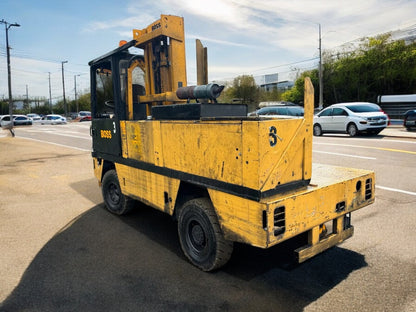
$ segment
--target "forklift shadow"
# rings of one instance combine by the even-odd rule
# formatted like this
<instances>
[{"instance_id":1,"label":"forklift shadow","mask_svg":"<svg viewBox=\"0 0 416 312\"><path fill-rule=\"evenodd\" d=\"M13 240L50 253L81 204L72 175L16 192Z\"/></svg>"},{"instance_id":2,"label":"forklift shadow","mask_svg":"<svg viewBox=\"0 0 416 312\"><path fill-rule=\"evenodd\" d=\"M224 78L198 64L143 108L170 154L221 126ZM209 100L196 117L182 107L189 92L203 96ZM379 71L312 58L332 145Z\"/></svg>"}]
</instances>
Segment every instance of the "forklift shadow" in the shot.
<instances>
[{"instance_id":1,"label":"forklift shadow","mask_svg":"<svg viewBox=\"0 0 416 312\"><path fill-rule=\"evenodd\" d=\"M363 255L355 252L338 246L331 248L301 264L297 264L294 260L293 247L291 242L284 242L268 249L261 249L246 245L239 244L235 246L232 258L224 269L224 271L245 281L251 281L260 279L266 288L271 289L284 289L294 294L298 294L302 297L313 301L320 297L343 281L353 272L368 266Z\"/></svg>"},{"instance_id":2,"label":"forklift shadow","mask_svg":"<svg viewBox=\"0 0 416 312\"><path fill-rule=\"evenodd\" d=\"M212 273L205 273L191 265L182 253L177 235L176 224L170 217L142 204L130 215L119 217L108 213L101 202L71 222L59 232L40 250L24 273L18 285L0 307L1 311L217 311L303 311L304 307L328 292L352 272L366 266L363 255L336 247L301 265L291 267L280 259L285 249L281 247L263 250L237 243L232 258L224 268Z\"/></svg>"}]
</instances>

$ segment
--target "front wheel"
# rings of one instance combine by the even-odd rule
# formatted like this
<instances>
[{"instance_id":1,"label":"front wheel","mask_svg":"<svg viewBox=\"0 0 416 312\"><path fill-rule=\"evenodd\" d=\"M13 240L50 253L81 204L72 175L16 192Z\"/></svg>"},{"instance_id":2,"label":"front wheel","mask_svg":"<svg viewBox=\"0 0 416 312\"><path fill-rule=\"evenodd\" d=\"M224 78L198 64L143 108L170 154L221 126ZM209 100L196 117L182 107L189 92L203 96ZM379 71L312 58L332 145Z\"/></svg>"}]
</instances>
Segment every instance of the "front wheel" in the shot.
<instances>
[{"instance_id":1,"label":"front wheel","mask_svg":"<svg viewBox=\"0 0 416 312\"><path fill-rule=\"evenodd\" d=\"M347 130L348 134L352 137L356 136L358 134L358 130L356 125L352 123L348 125Z\"/></svg>"},{"instance_id":2,"label":"front wheel","mask_svg":"<svg viewBox=\"0 0 416 312\"><path fill-rule=\"evenodd\" d=\"M102 182L102 193L105 205L110 212L119 215L123 215L128 213L133 209L135 204L134 200L122 194L116 170L112 169L105 173Z\"/></svg>"},{"instance_id":3,"label":"front wheel","mask_svg":"<svg viewBox=\"0 0 416 312\"><path fill-rule=\"evenodd\" d=\"M316 136L321 136L322 134L322 129L320 125L319 124L315 124L313 127L313 135Z\"/></svg>"},{"instance_id":4,"label":"front wheel","mask_svg":"<svg viewBox=\"0 0 416 312\"><path fill-rule=\"evenodd\" d=\"M220 228L220 226L212 204L208 198L197 198L186 202L180 211L178 222L178 231L181 247L184 253L191 263L204 271L212 271L221 267L227 263L231 256L233 248L233 243L225 239Z\"/></svg>"}]
</instances>

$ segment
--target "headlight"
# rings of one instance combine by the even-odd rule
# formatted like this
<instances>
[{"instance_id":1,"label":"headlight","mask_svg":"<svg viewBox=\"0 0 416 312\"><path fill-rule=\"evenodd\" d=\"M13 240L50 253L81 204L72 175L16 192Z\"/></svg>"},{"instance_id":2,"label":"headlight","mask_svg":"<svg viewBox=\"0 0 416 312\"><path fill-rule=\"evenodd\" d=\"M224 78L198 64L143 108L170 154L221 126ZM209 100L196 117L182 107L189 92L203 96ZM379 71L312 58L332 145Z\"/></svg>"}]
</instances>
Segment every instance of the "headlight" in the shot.
<instances>
[{"instance_id":1,"label":"headlight","mask_svg":"<svg viewBox=\"0 0 416 312\"><path fill-rule=\"evenodd\" d=\"M363 124L367 124L367 119L366 118L362 118L359 122L359 123L365 125Z\"/></svg>"}]
</instances>

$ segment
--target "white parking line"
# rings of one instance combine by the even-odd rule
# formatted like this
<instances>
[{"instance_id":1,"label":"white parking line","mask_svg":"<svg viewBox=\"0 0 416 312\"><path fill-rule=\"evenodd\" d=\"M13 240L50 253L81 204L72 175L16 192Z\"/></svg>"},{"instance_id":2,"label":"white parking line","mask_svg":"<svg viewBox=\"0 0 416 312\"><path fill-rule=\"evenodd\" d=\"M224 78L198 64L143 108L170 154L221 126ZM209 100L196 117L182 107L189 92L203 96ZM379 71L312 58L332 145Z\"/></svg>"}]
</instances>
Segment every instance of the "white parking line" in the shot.
<instances>
[{"instance_id":1,"label":"white parking line","mask_svg":"<svg viewBox=\"0 0 416 312\"><path fill-rule=\"evenodd\" d=\"M380 150L394 152L406 153L411 154L415 154L416 156L416 151L411 151L395 149L378 147L367 146L355 145L345 144L327 143L320 143L316 142L312 144L321 145L335 146L350 147L356 148L371 149Z\"/></svg>"},{"instance_id":2,"label":"white parking line","mask_svg":"<svg viewBox=\"0 0 416 312\"><path fill-rule=\"evenodd\" d=\"M316 153L320 153L333 155L349 157L364 159L372 160L376 160L376 158L372 157L359 156L355 155L346 154L338 153L329 152L319 151L314 150L313 152Z\"/></svg>"},{"instance_id":3,"label":"white parking line","mask_svg":"<svg viewBox=\"0 0 416 312\"><path fill-rule=\"evenodd\" d=\"M91 140L91 137L89 135L87 136L72 135L64 133L65 132L57 132L53 130L28 130L25 132L34 133L45 133L60 136L70 137L83 139L90 140ZM78 132L67 131L67 133L76 133Z\"/></svg>"},{"instance_id":4,"label":"white parking line","mask_svg":"<svg viewBox=\"0 0 416 312\"><path fill-rule=\"evenodd\" d=\"M389 191L402 193L410 195L416 196L416 192L412 192L398 189L387 187L377 185L374 187L381 189Z\"/></svg>"},{"instance_id":5,"label":"white parking line","mask_svg":"<svg viewBox=\"0 0 416 312\"><path fill-rule=\"evenodd\" d=\"M35 139L26 137L18 137L20 138L34 141L39 142L46 143L58 146L74 149L87 152L91 152L91 149L85 149L72 146L61 144L56 143L48 141Z\"/></svg>"}]
</instances>

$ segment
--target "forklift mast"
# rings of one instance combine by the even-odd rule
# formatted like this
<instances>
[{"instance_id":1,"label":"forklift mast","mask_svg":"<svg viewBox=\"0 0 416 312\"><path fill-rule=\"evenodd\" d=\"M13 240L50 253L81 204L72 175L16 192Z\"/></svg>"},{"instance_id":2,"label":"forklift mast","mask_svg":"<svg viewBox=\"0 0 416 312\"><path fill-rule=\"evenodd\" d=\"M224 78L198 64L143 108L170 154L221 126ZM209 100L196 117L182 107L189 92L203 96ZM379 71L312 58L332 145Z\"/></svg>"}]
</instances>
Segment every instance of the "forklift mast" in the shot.
<instances>
[{"instance_id":1,"label":"forklift mast","mask_svg":"<svg viewBox=\"0 0 416 312\"><path fill-rule=\"evenodd\" d=\"M184 34L184 22L182 17L161 14L161 18L144 29L140 30L133 29L133 40L126 42L116 49L90 62L91 74L91 102L93 119L102 119L113 117L119 120L136 120L145 119L150 114L152 105L163 105L184 102L176 96L176 90L181 87L186 87L186 68Z\"/></svg>"}]
</instances>

